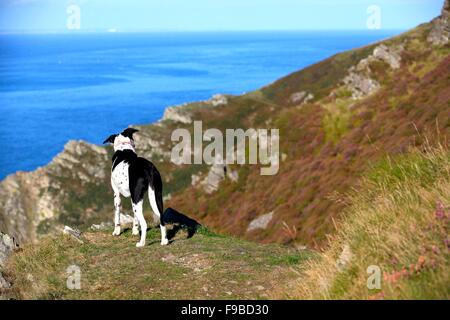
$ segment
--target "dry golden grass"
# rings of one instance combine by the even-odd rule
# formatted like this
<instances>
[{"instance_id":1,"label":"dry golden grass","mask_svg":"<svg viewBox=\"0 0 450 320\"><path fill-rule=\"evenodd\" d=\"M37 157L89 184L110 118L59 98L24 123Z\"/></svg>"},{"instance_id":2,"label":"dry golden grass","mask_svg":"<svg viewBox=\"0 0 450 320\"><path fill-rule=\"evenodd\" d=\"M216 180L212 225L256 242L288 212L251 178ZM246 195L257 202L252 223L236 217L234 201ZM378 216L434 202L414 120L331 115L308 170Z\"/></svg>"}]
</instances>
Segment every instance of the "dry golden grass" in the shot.
<instances>
[{"instance_id":1,"label":"dry golden grass","mask_svg":"<svg viewBox=\"0 0 450 320\"><path fill-rule=\"evenodd\" d=\"M338 232L330 241L330 246L321 255L320 259L307 262L295 288L288 294L287 298L304 299L450 299L450 237L449 233L450 221L450 153L442 148L422 152L415 151L411 154L394 160L389 159L372 169L358 190L353 192L350 197L352 204L338 228ZM381 287L377 289L369 289L367 285L370 274L366 270L371 266L378 266L381 272Z\"/></svg>"}]
</instances>

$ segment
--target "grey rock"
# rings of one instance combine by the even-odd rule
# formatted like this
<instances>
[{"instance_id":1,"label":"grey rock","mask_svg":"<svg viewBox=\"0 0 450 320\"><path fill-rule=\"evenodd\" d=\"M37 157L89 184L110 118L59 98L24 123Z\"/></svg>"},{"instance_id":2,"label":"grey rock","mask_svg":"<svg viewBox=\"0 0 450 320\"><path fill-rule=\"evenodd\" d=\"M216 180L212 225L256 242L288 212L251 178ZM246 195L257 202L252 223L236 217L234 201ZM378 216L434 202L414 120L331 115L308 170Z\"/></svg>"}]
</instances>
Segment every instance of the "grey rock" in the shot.
<instances>
[{"instance_id":1,"label":"grey rock","mask_svg":"<svg viewBox=\"0 0 450 320\"><path fill-rule=\"evenodd\" d=\"M377 61L382 61L389 65L391 69L396 69L400 68L402 59L400 54L403 50L403 46L398 46L394 48L381 44L375 48L372 54L365 58L359 61L357 65L350 68L347 76L343 80L344 83L352 93L352 99L358 99L363 98L374 93L379 90L381 86L379 82L373 78L372 72L370 67L372 62Z\"/></svg>"},{"instance_id":2,"label":"grey rock","mask_svg":"<svg viewBox=\"0 0 450 320\"><path fill-rule=\"evenodd\" d=\"M63 233L68 235L72 237L79 242L81 243L85 242L82 239L82 232L74 228L68 227L70 226L65 226L63 230Z\"/></svg>"},{"instance_id":3,"label":"grey rock","mask_svg":"<svg viewBox=\"0 0 450 320\"><path fill-rule=\"evenodd\" d=\"M374 49L373 56L377 59L381 60L389 64L392 69L396 69L400 68L401 64L401 58L400 54L383 44L383 45L378 46Z\"/></svg>"},{"instance_id":4,"label":"grey rock","mask_svg":"<svg viewBox=\"0 0 450 320\"><path fill-rule=\"evenodd\" d=\"M274 214L273 210L272 212L262 215L251 221L247 229L247 232L250 232L259 229L266 229L268 225L272 220L274 215Z\"/></svg>"},{"instance_id":5,"label":"grey rock","mask_svg":"<svg viewBox=\"0 0 450 320\"><path fill-rule=\"evenodd\" d=\"M297 92L292 94L289 99L290 102L294 104L305 104L309 102L314 99L314 95L305 91L300 91L302 92Z\"/></svg>"},{"instance_id":6,"label":"grey rock","mask_svg":"<svg viewBox=\"0 0 450 320\"><path fill-rule=\"evenodd\" d=\"M369 95L377 91L381 87L379 83L375 80L363 74L358 73L351 71L348 76L344 78L344 82L347 86L352 92L352 96L355 100Z\"/></svg>"},{"instance_id":7,"label":"grey rock","mask_svg":"<svg viewBox=\"0 0 450 320\"><path fill-rule=\"evenodd\" d=\"M18 246L18 245L15 240L15 239L6 234L0 233L0 268L4 267L5 264L7 259L13 252Z\"/></svg>"},{"instance_id":8,"label":"grey rock","mask_svg":"<svg viewBox=\"0 0 450 320\"><path fill-rule=\"evenodd\" d=\"M7 258L11 255L18 246L14 238L13 238L6 234L0 233L0 289L7 289L11 287L11 283L8 282L3 276L1 272L1 269L5 266Z\"/></svg>"},{"instance_id":9,"label":"grey rock","mask_svg":"<svg viewBox=\"0 0 450 320\"><path fill-rule=\"evenodd\" d=\"M370 64L374 61L376 60L373 55L369 55L368 57L363 59L357 64L355 69L350 69L352 70L356 70L356 72L361 73L369 73L370 71Z\"/></svg>"},{"instance_id":10,"label":"grey rock","mask_svg":"<svg viewBox=\"0 0 450 320\"><path fill-rule=\"evenodd\" d=\"M186 103L183 104L166 108L163 116L162 121L167 120L187 124L192 124L193 120L190 113L189 106L192 104ZM216 107L228 104L228 96L221 94L216 94L211 99L204 101L198 102L204 106L209 106Z\"/></svg>"},{"instance_id":11,"label":"grey rock","mask_svg":"<svg viewBox=\"0 0 450 320\"><path fill-rule=\"evenodd\" d=\"M105 231L113 227L115 225L110 221L106 222L102 222L99 224L94 224L90 226L90 229L94 231ZM128 225L132 225L134 221L134 219L132 215L126 214L120 213L120 222L121 226ZM81 232L80 235L81 237Z\"/></svg>"},{"instance_id":12,"label":"grey rock","mask_svg":"<svg viewBox=\"0 0 450 320\"><path fill-rule=\"evenodd\" d=\"M54 158L50 164L54 167L58 167L57 171L62 169L60 168L70 169L79 164L85 170L87 174L81 174L80 170L78 173L81 180L88 182L94 178L97 179L105 179L105 169L97 164L103 164L102 162L90 161L89 162L81 161L86 155L90 154L98 156L99 160L107 161L107 153L106 149L83 141L69 141L65 146L63 151Z\"/></svg>"},{"instance_id":13,"label":"grey rock","mask_svg":"<svg viewBox=\"0 0 450 320\"><path fill-rule=\"evenodd\" d=\"M191 176L191 185L195 187L196 186L200 183L201 179L201 176L199 175L194 174L192 175Z\"/></svg>"},{"instance_id":14,"label":"grey rock","mask_svg":"<svg viewBox=\"0 0 450 320\"><path fill-rule=\"evenodd\" d=\"M353 257L353 254L349 245L347 244L345 244L341 253L339 257L336 262L336 266L337 266L339 270L343 270L351 261Z\"/></svg>"},{"instance_id":15,"label":"grey rock","mask_svg":"<svg viewBox=\"0 0 450 320\"><path fill-rule=\"evenodd\" d=\"M226 175L226 167L223 161L216 161L214 165L212 165L205 179L202 183L204 189L206 193L210 194L218 190L220 182L224 180Z\"/></svg>"},{"instance_id":16,"label":"grey rock","mask_svg":"<svg viewBox=\"0 0 450 320\"><path fill-rule=\"evenodd\" d=\"M136 146L136 150L138 154L142 157L147 158L152 158L155 156L159 156L166 159L170 157L171 153L169 148L164 144L163 139L159 137L153 133L148 133L144 131L141 131L134 136Z\"/></svg>"},{"instance_id":17,"label":"grey rock","mask_svg":"<svg viewBox=\"0 0 450 320\"><path fill-rule=\"evenodd\" d=\"M105 231L113 227L113 223L111 222L103 222L99 224L95 224L91 225L90 229L93 231Z\"/></svg>"},{"instance_id":18,"label":"grey rock","mask_svg":"<svg viewBox=\"0 0 450 320\"><path fill-rule=\"evenodd\" d=\"M216 94L208 101L206 102L208 103L215 107L219 106L226 105L228 104L228 100L227 96L226 96L222 94Z\"/></svg>"},{"instance_id":19,"label":"grey rock","mask_svg":"<svg viewBox=\"0 0 450 320\"><path fill-rule=\"evenodd\" d=\"M434 19L432 23L433 25L431 31L428 36L427 40L431 43L435 45L444 45L448 43L450 38L450 4L449 0L445 0L443 8L441 14L438 18Z\"/></svg>"},{"instance_id":20,"label":"grey rock","mask_svg":"<svg viewBox=\"0 0 450 320\"><path fill-rule=\"evenodd\" d=\"M187 104L182 104L184 105L175 106L166 108L162 120L169 120L186 124L191 124L192 122L192 118L184 108Z\"/></svg>"},{"instance_id":21,"label":"grey rock","mask_svg":"<svg viewBox=\"0 0 450 320\"><path fill-rule=\"evenodd\" d=\"M227 178L236 183L239 179L239 175L237 170L232 170L227 166L225 165L223 160L217 157L214 164L210 168L208 172L204 178L200 175L195 175L195 174L191 176L191 185L195 187L199 187L203 189L207 194L211 194L218 190L221 182Z\"/></svg>"},{"instance_id":22,"label":"grey rock","mask_svg":"<svg viewBox=\"0 0 450 320\"><path fill-rule=\"evenodd\" d=\"M99 224L92 224L90 227L91 230L96 231L104 231L109 229L113 227L115 225L110 221L106 222L102 222ZM120 213L120 222L121 226L128 225L132 225L134 221L134 219L132 215ZM80 231L80 235L81 237L81 233ZM65 227L68 228L70 227Z\"/></svg>"},{"instance_id":23,"label":"grey rock","mask_svg":"<svg viewBox=\"0 0 450 320\"><path fill-rule=\"evenodd\" d=\"M11 284L5 279L1 273L0 274L0 289L7 289L11 287ZM1 293L0 295L0 300L1 298Z\"/></svg>"},{"instance_id":24,"label":"grey rock","mask_svg":"<svg viewBox=\"0 0 450 320\"><path fill-rule=\"evenodd\" d=\"M122 214L121 212L120 217L120 221L122 225L131 224L133 224L134 219L131 215L127 214Z\"/></svg>"}]
</instances>

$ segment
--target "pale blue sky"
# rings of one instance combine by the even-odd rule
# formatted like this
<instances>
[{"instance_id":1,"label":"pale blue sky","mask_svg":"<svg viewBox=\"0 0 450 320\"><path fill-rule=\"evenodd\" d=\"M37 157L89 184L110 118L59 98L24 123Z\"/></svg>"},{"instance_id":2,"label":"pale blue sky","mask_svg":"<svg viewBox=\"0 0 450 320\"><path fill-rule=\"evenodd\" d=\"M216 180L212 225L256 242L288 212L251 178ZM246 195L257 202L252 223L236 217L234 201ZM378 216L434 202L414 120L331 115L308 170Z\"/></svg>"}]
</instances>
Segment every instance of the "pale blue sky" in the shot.
<instances>
[{"instance_id":1,"label":"pale blue sky","mask_svg":"<svg viewBox=\"0 0 450 320\"><path fill-rule=\"evenodd\" d=\"M81 31L104 31L110 29L121 31L197 31L252 30L288 30L321 29L335 30L348 29L366 29L368 16L367 9L370 5L378 5L381 10L381 29L407 29L428 21L439 14L444 0L242 0L0 0L0 31L66 31L67 14L66 9L71 4L79 5L81 12Z\"/></svg>"}]
</instances>

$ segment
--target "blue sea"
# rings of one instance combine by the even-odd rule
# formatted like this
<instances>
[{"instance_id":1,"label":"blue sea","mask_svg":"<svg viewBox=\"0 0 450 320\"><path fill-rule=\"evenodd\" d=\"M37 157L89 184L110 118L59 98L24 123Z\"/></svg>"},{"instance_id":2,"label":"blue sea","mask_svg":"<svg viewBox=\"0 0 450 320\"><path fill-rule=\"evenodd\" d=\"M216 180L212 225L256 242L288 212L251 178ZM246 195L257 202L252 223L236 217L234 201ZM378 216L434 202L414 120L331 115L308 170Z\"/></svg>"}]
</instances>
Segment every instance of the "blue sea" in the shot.
<instances>
[{"instance_id":1,"label":"blue sea","mask_svg":"<svg viewBox=\"0 0 450 320\"><path fill-rule=\"evenodd\" d=\"M120 131L131 124L147 124L160 119L166 107L187 102L207 99L217 93L239 94L256 89L292 72L296 71L339 52L358 47L389 37L399 32L394 31L368 32L246 32L194 33L154 33L58 34L36 35L0 34L0 179L19 170L33 170L48 163L63 147L68 140L79 138L99 145L109 135Z\"/></svg>"}]
</instances>

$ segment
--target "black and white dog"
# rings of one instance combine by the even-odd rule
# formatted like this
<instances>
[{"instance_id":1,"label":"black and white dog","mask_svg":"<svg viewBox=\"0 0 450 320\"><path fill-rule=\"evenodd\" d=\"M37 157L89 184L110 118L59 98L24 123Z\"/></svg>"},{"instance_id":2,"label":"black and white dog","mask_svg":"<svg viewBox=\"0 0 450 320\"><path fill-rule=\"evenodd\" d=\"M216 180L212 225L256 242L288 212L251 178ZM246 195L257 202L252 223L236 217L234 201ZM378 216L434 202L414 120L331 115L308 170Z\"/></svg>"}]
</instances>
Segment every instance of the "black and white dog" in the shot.
<instances>
[{"instance_id":1,"label":"black and white dog","mask_svg":"<svg viewBox=\"0 0 450 320\"><path fill-rule=\"evenodd\" d=\"M121 232L120 218L121 206L121 196L131 197L134 219L132 233L134 236L139 234L138 224L140 226L141 232L141 238L135 247L141 247L145 246L147 224L143 214L143 200L146 193L148 191L149 202L154 213L160 217L161 241L161 245L166 245L169 243L164 220L162 216L163 212L162 181L160 173L152 163L144 158L138 157L135 151L133 136L138 130L132 128L128 128L121 133L112 135L104 141L104 144L109 143L113 144L115 153L112 159L111 183L114 193L114 197L115 217L114 221L115 225L113 236L119 236Z\"/></svg>"}]
</instances>

